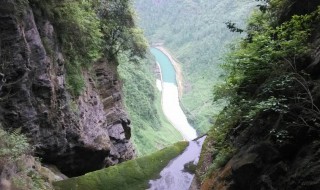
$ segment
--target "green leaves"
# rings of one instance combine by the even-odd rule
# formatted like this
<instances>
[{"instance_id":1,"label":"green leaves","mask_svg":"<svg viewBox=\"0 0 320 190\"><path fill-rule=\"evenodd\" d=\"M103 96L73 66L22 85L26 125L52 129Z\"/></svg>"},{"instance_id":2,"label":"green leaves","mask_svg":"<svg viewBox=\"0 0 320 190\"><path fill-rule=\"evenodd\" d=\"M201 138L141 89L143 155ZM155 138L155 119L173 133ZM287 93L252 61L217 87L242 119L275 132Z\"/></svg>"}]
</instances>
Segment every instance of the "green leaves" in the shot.
<instances>
[{"instance_id":1,"label":"green leaves","mask_svg":"<svg viewBox=\"0 0 320 190\"><path fill-rule=\"evenodd\" d=\"M216 158L212 165L213 170L218 169L220 161L224 154L224 150L232 149L232 142L245 127L265 127L269 126L268 119L278 117L279 129L270 131L270 136L275 139L278 144L292 139L287 129L291 127L296 127L317 125L319 110L315 104L310 90L312 82L307 74L302 70L309 55L311 47L309 42L314 26L319 23L319 10L308 15L292 16L291 20L276 26L274 16L278 10L276 9L284 5L285 1L275 0L270 0L270 7L264 12L256 12L251 18L247 30L248 36L235 46L234 50L227 55L223 67L227 73L224 83L216 86L214 92L216 99L227 99L229 104L217 117L217 121L209 134L211 138L215 140ZM229 135L233 138L229 140Z\"/></svg>"},{"instance_id":2,"label":"green leaves","mask_svg":"<svg viewBox=\"0 0 320 190\"><path fill-rule=\"evenodd\" d=\"M111 61L116 62L117 57L119 52L130 51L132 57L136 56L143 57L147 48L147 43L143 36L142 31L135 26L134 19L134 13L129 0L112 0L96 1L83 0L79 1L75 0L52 0L46 3L33 0L39 6L46 10L50 7L50 11L54 13L52 17L55 25L58 30L57 34L62 46L62 52L64 53L67 64L67 78L68 86L74 96L80 95L85 86L85 83L82 76L82 71L83 67L89 68L98 58L105 57Z\"/></svg>"},{"instance_id":3,"label":"green leaves","mask_svg":"<svg viewBox=\"0 0 320 190\"><path fill-rule=\"evenodd\" d=\"M90 1L86 0L82 1L76 1L72 0L70 1L65 1L56 5L55 9L56 17L55 15L57 26L58 26L60 38L62 42L64 52L72 64L76 64L75 62L80 62L81 65L86 65L90 64L101 56L101 52L102 34L100 30L100 22L98 18L94 9L92 9L92 5Z\"/></svg>"},{"instance_id":4,"label":"green leaves","mask_svg":"<svg viewBox=\"0 0 320 190\"><path fill-rule=\"evenodd\" d=\"M104 37L103 38L105 43L103 48L106 55L108 59L114 59L121 52L130 52L131 57L137 56L144 57L148 46L146 41L141 30L135 26L135 14L130 1L126 0L108 0L110 1L105 1L99 6L98 11L101 21L101 26Z\"/></svg>"},{"instance_id":5,"label":"green leaves","mask_svg":"<svg viewBox=\"0 0 320 190\"><path fill-rule=\"evenodd\" d=\"M30 149L30 147L25 136L20 134L17 132L15 132L9 133L0 128L0 159L6 158L15 159L31 150Z\"/></svg>"},{"instance_id":6,"label":"green leaves","mask_svg":"<svg viewBox=\"0 0 320 190\"><path fill-rule=\"evenodd\" d=\"M73 95L76 96L80 95L85 85L82 75L82 67L89 67L98 59L102 57L102 37L103 35L100 28L100 21L96 13L93 2L88 0L77 1L75 0L64 0L62 1L50 1L50 8L49 10L53 12L54 23L57 29L57 34L62 46L62 51L66 60L67 82L68 87ZM43 4L42 7L46 7Z\"/></svg>"},{"instance_id":7,"label":"green leaves","mask_svg":"<svg viewBox=\"0 0 320 190\"><path fill-rule=\"evenodd\" d=\"M249 121L254 119L260 112L272 111L283 114L288 112L287 99L281 94L290 93L287 89L292 88L295 84L295 77L293 73L296 72L295 67L295 62L306 55L309 51L309 47L307 41L311 32L311 26L313 15L293 16L291 20L276 27L267 24L268 20L265 14L261 13L255 13L249 24L250 28L248 38L243 40L237 48L227 56L224 67L229 74L224 84L218 86L215 90L216 98L227 98L231 104L238 104L242 111L244 119ZM252 97L253 93L257 95L254 99ZM258 27L251 27L260 25Z\"/></svg>"},{"instance_id":8,"label":"green leaves","mask_svg":"<svg viewBox=\"0 0 320 190\"><path fill-rule=\"evenodd\" d=\"M45 179L44 174L40 172L41 168L40 163L31 155L32 149L29 144L27 138L22 134L20 134L20 128L19 128L12 132L8 132L4 130L0 127L0 172L3 176L5 173L5 179L10 181L12 189L21 189L44 190L49 190L53 189L48 179Z\"/></svg>"},{"instance_id":9,"label":"green leaves","mask_svg":"<svg viewBox=\"0 0 320 190\"><path fill-rule=\"evenodd\" d=\"M153 104L155 99L155 90L153 82L149 76L145 74L147 69L145 65L137 66L138 65L129 64L129 56L125 54L121 54L119 57L119 61L120 65L118 67L118 71L120 76L124 83L124 92L126 96L125 101L126 105L130 108L127 108L136 115L138 115L141 120L149 121L152 125L153 128L160 128L159 124L156 118L157 114ZM145 60L139 60L144 63Z\"/></svg>"},{"instance_id":10,"label":"green leaves","mask_svg":"<svg viewBox=\"0 0 320 190\"><path fill-rule=\"evenodd\" d=\"M261 101L253 105L247 115L243 116L248 120L253 120L259 113L264 112L271 111L279 113L287 113L289 109L288 105L286 103L287 99L285 98L276 98L272 96L266 100Z\"/></svg>"},{"instance_id":11,"label":"green leaves","mask_svg":"<svg viewBox=\"0 0 320 190\"><path fill-rule=\"evenodd\" d=\"M242 94L251 93L255 91L255 85L264 81L270 77L279 75L286 72L291 69L295 61L305 56L309 51L309 47L307 41L310 37L313 14L309 15L293 16L291 20L276 27L271 26L266 16L267 13L255 13L253 17L249 22L248 37L242 41L240 45L232 52L226 56L224 67L229 74L223 88L220 86L215 92L215 94L220 94L222 93L217 91L222 89L230 91L223 94L235 95L234 90L235 89Z\"/></svg>"}]
</instances>

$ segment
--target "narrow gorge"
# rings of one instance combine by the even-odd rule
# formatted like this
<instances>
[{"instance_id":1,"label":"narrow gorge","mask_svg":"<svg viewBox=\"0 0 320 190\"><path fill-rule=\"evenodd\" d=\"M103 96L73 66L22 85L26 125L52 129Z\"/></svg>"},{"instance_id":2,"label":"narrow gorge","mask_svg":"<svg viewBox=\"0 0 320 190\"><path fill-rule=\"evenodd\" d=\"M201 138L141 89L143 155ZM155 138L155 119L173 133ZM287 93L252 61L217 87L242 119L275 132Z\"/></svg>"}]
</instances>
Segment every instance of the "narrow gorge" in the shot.
<instances>
[{"instance_id":1,"label":"narrow gorge","mask_svg":"<svg viewBox=\"0 0 320 190\"><path fill-rule=\"evenodd\" d=\"M320 29L320 0L96 0L0 0L0 190L208 190L320 190Z\"/></svg>"},{"instance_id":2,"label":"narrow gorge","mask_svg":"<svg viewBox=\"0 0 320 190\"><path fill-rule=\"evenodd\" d=\"M80 3L76 2L61 1L57 2L2 0L0 8L0 38L1 82L0 120L1 130L5 130L10 133L5 135L1 142L1 180L0 189L46 189L45 184L40 181L54 178L49 169L53 166L69 177L81 175L131 159L135 157L135 150L130 140L131 134L130 121L124 109L121 85L117 72L116 59L109 59L101 54L98 45L100 41L93 38L100 37L101 33L94 33L99 26L94 24L96 20L94 11L90 9L80 12L83 8L91 6L89 1ZM83 29L83 20L79 21L79 17L88 19L92 24ZM32 156L39 157L44 166L39 166L39 161L35 160ZM24 134L28 139L26 143L18 134ZM38 184L33 178L39 178ZM26 170L20 169L31 167Z\"/></svg>"},{"instance_id":3,"label":"narrow gorge","mask_svg":"<svg viewBox=\"0 0 320 190\"><path fill-rule=\"evenodd\" d=\"M66 188L82 190L95 188L102 189L113 189L120 185L124 188L137 189L144 189L157 190L159 189L174 190L178 189L183 190L188 190L195 176L193 169L197 164L199 160L201 148L205 137L197 139L197 134L194 128L189 124L185 115L180 107L180 102L178 94L177 78L175 69L172 62L173 60L169 58L169 54L163 52L159 49L151 48L151 53L155 56L157 63L160 68L160 79L162 80L157 82L161 85L159 89L162 95L161 102L164 114L170 122L181 134L188 142L180 142L188 145L174 154L174 156L169 155L164 159L156 153L148 156L132 160L132 162L137 162L137 164L132 164L129 162L125 162L117 166L94 172L88 173L85 175L54 183L58 189L66 189ZM141 176L141 171L146 173L145 168L141 166L140 160L146 160L144 164L148 164L149 160L153 161L152 165L161 165L149 174L149 176ZM122 181L115 180L108 186L102 187L105 183L114 178L120 178L123 177L123 182L133 183L135 186L124 186ZM132 177L139 178L137 182L132 182ZM124 175L123 172L130 172L130 175ZM83 182L83 181L91 180L88 184ZM118 170L120 173L111 173ZM147 165L147 166L152 168L155 166Z\"/></svg>"}]
</instances>

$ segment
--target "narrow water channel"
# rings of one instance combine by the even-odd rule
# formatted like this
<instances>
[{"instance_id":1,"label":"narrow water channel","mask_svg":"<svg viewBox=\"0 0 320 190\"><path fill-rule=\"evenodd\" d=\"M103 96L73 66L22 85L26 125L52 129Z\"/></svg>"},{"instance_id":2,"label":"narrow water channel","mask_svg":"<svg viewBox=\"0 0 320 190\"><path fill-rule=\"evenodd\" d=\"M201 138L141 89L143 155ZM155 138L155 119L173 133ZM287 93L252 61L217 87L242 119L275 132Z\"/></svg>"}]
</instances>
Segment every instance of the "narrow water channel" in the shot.
<instances>
[{"instance_id":1,"label":"narrow water channel","mask_svg":"<svg viewBox=\"0 0 320 190\"><path fill-rule=\"evenodd\" d=\"M205 136L195 141L189 141L189 145L183 153L174 159L161 171L160 175L161 177L157 179L149 181L150 186L149 190L187 190L190 188L194 175L185 170L185 164L190 164L190 163L194 165L198 163L199 157L201 150L202 145L205 139Z\"/></svg>"},{"instance_id":2,"label":"narrow water channel","mask_svg":"<svg viewBox=\"0 0 320 190\"><path fill-rule=\"evenodd\" d=\"M172 63L167 55L160 50L156 48L151 48L151 52L155 57L157 62L160 66L162 79L161 83L162 95L162 108L165 115L174 127L181 133L185 140L189 141L195 139L197 136L196 130L189 124L185 115L181 108L179 99L177 82L175 69Z\"/></svg>"}]
</instances>

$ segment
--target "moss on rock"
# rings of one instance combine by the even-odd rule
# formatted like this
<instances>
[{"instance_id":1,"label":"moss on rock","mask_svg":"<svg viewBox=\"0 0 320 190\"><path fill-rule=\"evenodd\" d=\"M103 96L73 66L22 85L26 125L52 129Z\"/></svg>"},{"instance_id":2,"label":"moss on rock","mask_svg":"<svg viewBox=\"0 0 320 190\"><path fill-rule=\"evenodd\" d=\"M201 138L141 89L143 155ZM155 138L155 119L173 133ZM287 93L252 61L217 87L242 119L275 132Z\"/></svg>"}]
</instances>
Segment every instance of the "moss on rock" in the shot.
<instances>
[{"instance_id":1,"label":"moss on rock","mask_svg":"<svg viewBox=\"0 0 320 190\"><path fill-rule=\"evenodd\" d=\"M89 173L85 175L61 181L55 182L54 185L57 190L86 190L90 189L101 190L115 190L119 189L123 190L127 189L134 190L139 190L148 188L148 181L153 178L157 177L162 169L174 158L183 152L188 144L188 142L179 142L169 147L165 148L150 155L133 160L127 161L115 166L110 167L97 171Z\"/></svg>"}]
</instances>

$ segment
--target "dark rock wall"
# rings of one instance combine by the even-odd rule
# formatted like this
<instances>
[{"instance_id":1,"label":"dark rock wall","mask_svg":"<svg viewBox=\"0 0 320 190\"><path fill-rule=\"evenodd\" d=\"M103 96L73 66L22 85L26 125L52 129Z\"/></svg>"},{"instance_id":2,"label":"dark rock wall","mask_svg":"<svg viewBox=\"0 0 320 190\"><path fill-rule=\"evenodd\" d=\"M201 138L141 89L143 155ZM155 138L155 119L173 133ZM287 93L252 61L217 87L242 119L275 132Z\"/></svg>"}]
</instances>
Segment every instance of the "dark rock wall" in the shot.
<instances>
[{"instance_id":1,"label":"dark rock wall","mask_svg":"<svg viewBox=\"0 0 320 190\"><path fill-rule=\"evenodd\" d=\"M40 14L40 11L27 5L22 6L13 0L0 0L0 121L5 129L10 130L19 128L30 138L31 142L36 148L37 155L42 158L44 162L56 165L62 172L70 176L78 175L126 160L134 158L134 150L130 141L130 122L123 109L121 98L121 86L117 78L115 66L105 62L100 64L95 72L83 72L86 82L86 89L80 97L70 97L66 84L65 61L57 39L58 34L50 21ZM91 78L89 73L98 75ZM99 78L97 82L93 78Z\"/></svg>"},{"instance_id":2,"label":"dark rock wall","mask_svg":"<svg viewBox=\"0 0 320 190\"><path fill-rule=\"evenodd\" d=\"M320 134L318 118L314 118L315 122L307 121L304 125L295 123L290 121L297 118L291 118L284 114L266 113L251 123L249 127L240 124L230 131L227 138L236 147L237 151L228 162L225 166L214 172L206 179L202 183L192 187L191 189L199 189L206 190L208 189L221 190L316 190L320 189ZM314 106L320 107L319 85L320 72L319 68L320 62L320 31L316 29L312 36L310 43L313 49L309 58L304 61L300 69L308 73L310 77L309 81L311 94L313 99ZM305 14L315 10L320 3L319 0L302 1L290 0L290 6L286 7L280 16L280 22L288 20L293 14ZM207 150L214 149L214 138L205 142L204 146L207 151L202 154L204 162L199 168L198 172L203 174L207 171L213 160L213 155ZM299 117L303 118L307 108L297 108L295 117ZM319 24L313 27L319 28ZM316 116L319 116L318 109Z\"/></svg>"}]
</instances>

